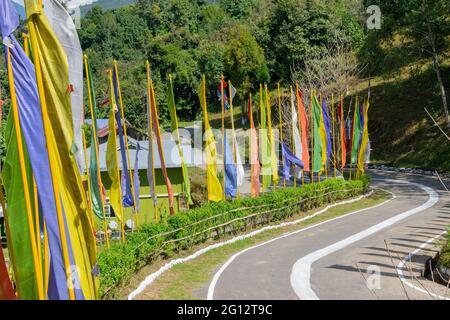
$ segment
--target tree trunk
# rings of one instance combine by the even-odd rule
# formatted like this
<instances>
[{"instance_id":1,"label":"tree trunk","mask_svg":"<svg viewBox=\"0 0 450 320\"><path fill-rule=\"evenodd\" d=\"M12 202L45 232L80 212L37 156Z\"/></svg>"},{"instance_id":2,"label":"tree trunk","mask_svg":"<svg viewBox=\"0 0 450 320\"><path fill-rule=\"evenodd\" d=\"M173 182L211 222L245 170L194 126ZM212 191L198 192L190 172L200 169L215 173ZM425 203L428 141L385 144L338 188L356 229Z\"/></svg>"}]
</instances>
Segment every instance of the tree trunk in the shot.
<instances>
[{"instance_id":1,"label":"tree trunk","mask_svg":"<svg viewBox=\"0 0 450 320\"><path fill-rule=\"evenodd\" d=\"M435 70L442 99L443 106L446 118L447 124L447 128L450 132L450 118L446 93L440 70L439 58L438 57L434 35L431 24L429 13L427 0L424 0L425 17L427 22L428 32L428 40L432 50L433 65Z\"/></svg>"},{"instance_id":2,"label":"tree trunk","mask_svg":"<svg viewBox=\"0 0 450 320\"><path fill-rule=\"evenodd\" d=\"M433 61L434 67L437 77L441 95L442 99L443 106L446 118L447 123L447 127L450 131L450 117L448 109L448 104L446 94L446 92L440 71L438 58L436 53L434 51L433 56Z\"/></svg>"}]
</instances>

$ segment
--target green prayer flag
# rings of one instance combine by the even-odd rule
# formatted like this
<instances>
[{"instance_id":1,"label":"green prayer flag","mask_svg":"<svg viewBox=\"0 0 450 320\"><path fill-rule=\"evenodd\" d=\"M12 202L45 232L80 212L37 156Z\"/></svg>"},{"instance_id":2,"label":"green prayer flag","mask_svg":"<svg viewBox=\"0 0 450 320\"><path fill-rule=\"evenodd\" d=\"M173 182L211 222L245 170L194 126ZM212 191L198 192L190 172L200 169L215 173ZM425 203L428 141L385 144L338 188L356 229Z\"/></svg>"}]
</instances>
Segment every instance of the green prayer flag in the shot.
<instances>
[{"instance_id":1,"label":"green prayer flag","mask_svg":"<svg viewBox=\"0 0 450 320\"><path fill-rule=\"evenodd\" d=\"M90 66L87 61L87 66L89 83L88 84L90 88L90 94L89 98L92 105L92 123L91 148L89 170L89 176L91 188L91 197L92 209L95 215L100 219L104 219L104 215L102 203L101 192L101 181L99 181L98 155L96 146L99 144L95 141L97 138L97 118L96 114L97 110L97 106L95 98L95 89L92 75Z\"/></svg>"},{"instance_id":2,"label":"green prayer flag","mask_svg":"<svg viewBox=\"0 0 450 320\"><path fill-rule=\"evenodd\" d=\"M12 243L7 243L10 249L8 253L14 255L10 260L15 262L15 281L20 299L25 300L38 300L38 293L29 228L30 228L27 217L27 211L24 193L24 188L21 176L21 169L19 163L19 153L12 112L9 113L5 134L6 148L7 152L3 169L2 177L6 193L6 197L8 205L8 210L9 238ZM27 178L29 187L33 185L31 166L25 144L24 145L24 153ZM30 192L30 198L32 203L34 203L34 195Z\"/></svg>"},{"instance_id":3,"label":"green prayer flag","mask_svg":"<svg viewBox=\"0 0 450 320\"><path fill-rule=\"evenodd\" d=\"M321 130L321 126L322 120L321 122L322 115L321 106L316 96L314 94L312 103L313 107L314 129L314 148L313 171L315 173L319 173L324 170L323 161L323 148Z\"/></svg>"}]
</instances>

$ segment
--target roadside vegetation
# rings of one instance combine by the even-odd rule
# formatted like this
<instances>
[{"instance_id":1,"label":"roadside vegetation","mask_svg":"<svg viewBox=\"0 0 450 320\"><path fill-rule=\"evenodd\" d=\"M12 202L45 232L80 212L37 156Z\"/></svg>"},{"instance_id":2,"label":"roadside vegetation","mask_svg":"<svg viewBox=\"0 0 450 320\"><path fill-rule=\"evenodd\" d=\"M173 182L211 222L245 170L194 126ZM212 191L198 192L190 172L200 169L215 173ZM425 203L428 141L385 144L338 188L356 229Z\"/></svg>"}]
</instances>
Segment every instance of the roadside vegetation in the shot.
<instances>
[{"instance_id":1,"label":"roadside vegetation","mask_svg":"<svg viewBox=\"0 0 450 320\"><path fill-rule=\"evenodd\" d=\"M267 231L252 238L245 239L218 249L215 249L189 262L175 266L154 282L138 299L153 300L191 300L200 299L204 293L214 271L223 264L234 254L249 247L253 246L282 235L286 233L294 231L306 226L315 224L353 212L363 209L372 207L382 203L389 199L390 195L383 191L378 190L370 197L357 202L332 208L325 213L293 226ZM117 297L125 300L131 289L136 288L143 279L149 274L155 271L164 263L168 262L168 260L164 260L154 265L146 267L133 276L128 287L120 290ZM304 215L309 216L317 212L317 208L307 212L292 216L288 221L292 221L300 218ZM182 254L184 256L191 254L200 248L194 248ZM221 242L233 236L229 236L220 240Z\"/></svg>"},{"instance_id":2,"label":"roadside vegetation","mask_svg":"<svg viewBox=\"0 0 450 320\"><path fill-rule=\"evenodd\" d=\"M130 235L125 243L114 244L111 248L100 253L98 261L100 272L101 287L100 294L103 298L112 298L116 295L119 286L127 284L133 274L146 265L150 265L161 259L168 258L202 244L220 239L228 235L237 235L261 226L281 221L285 221L295 215L302 214L306 215L310 210L345 199L353 198L368 192L369 184L369 178L365 176L362 180L348 181L341 179L333 179L313 185L306 185L301 188L292 188L277 190L263 195L257 198L244 198L231 202L212 203L174 216L164 217L158 222L142 226L141 229Z\"/></svg>"}]
</instances>

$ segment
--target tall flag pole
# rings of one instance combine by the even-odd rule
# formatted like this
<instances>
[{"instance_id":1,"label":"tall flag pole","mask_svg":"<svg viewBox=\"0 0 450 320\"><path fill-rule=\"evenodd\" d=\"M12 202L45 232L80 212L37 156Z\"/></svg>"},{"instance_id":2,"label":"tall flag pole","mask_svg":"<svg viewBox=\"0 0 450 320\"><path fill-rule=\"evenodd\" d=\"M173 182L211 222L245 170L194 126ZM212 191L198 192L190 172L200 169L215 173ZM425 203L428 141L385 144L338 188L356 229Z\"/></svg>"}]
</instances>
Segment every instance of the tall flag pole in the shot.
<instances>
[{"instance_id":1,"label":"tall flag pole","mask_svg":"<svg viewBox=\"0 0 450 320\"><path fill-rule=\"evenodd\" d=\"M237 138L235 129L234 112L234 98L236 93L236 89L235 89L232 84L230 80L228 83L230 98L229 102L230 108L230 115L232 127L232 133L233 139L232 143L233 153L233 160L236 166L237 176L237 187L236 198L239 198L239 187L242 186L245 175L245 173L237 142Z\"/></svg>"},{"instance_id":2,"label":"tall flag pole","mask_svg":"<svg viewBox=\"0 0 450 320\"><path fill-rule=\"evenodd\" d=\"M218 202L224 200L224 192L221 184L217 176L217 151L216 147L215 138L212 130L210 125L207 111L206 90L206 79L204 74L201 82L198 92L200 103L202 107L204 117L205 131L205 136L206 146L205 150L206 154L207 179L208 197L208 202Z\"/></svg>"},{"instance_id":3,"label":"tall flag pole","mask_svg":"<svg viewBox=\"0 0 450 320\"><path fill-rule=\"evenodd\" d=\"M313 120L314 126L314 146L313 150L314 154L313 161L313 173L319 173L319 183L320 181L320 175L323 173L325 164L323 157L324 157L323 148L324 150L323 142L325 141L325 137L323 135L324 128L321 123L322 114L322 110L319 102L316 95L313 93L312 100L313 112L314 122Z\"/></svg>"},{"instance_id":4,"label":"tall flag pole","mask_svg":"<svg viewBox=\"0 0 450 320\"><path fill-rule=\"evenodd\" d=\"M96 260L95 240L88 216L87 201L80 174L75 157L76 149L71 106L69 71L67 56L47 20L46 16L42 14L42 7L32 0L26 0L25 5L34 61L36 69L37 84L42 111L42 117L47 145L48 157L54 197L53 198L57 216L52 219L46 219L47 228L52 230L48 237L55 237L54 228L49 225L57 222L59 231L59 240L62 245L58 248L54 247L53 240L49 242L52 260L58 255L55 250L62 250L63 257L58 268L63 267L62 272L55 271L54 264L50 276L49 297L59 299L95 299L97 295L95 277L92 273ZM36 177L39 193L50 186L50 176L46 182L39 181L37 171L33 170ZM79 281L79 286L67 285L75 281ZM80 272L74 273L72 266L76 266Z\"/></svg>"},{"instance_id":5,"label":"tall flag pole","mask_svg":"<svg viewBox=\"0 0 450 320\"><path fill-rule=\"evenodd\" d=\"M310 113L311 133L311 158L312 162L311 167L311 183L314 184L315 164L315 117L313 99L314 90L310 87Z\"/></svg>"},{"instance_id":6,"label":"tall flag pole","mask_svg":"<svg viewBox=\"0 0 450 320\"><path fill-rule=\"evenodd\" d=\"M183 189L185 193L188 209L193 203L191 196L191 189L188 171L185 162L181 142L179 131L178 120L176 109L175 98L174 93L173 80L172 75L169 75L169 86L167 91L167 95L169 111L171 119L171 129L172 133L175 137L176 143L177 144L181 161L183 180Z\"/></svg>"},{"instance_id":7,"label":"tall flag pole","mask_svg":"<svg viewBox=\"0 0 450 320\"><path fill-rule=\"evenodd\" d=\"M135 215L136 219L140 213L137 211L136 202L136 198L140 196L135 193L135 188L131 166L131 161L128 143L127 127L126 122L123 104L119 75L118 70L118 66L117 61L114 61L113 84L114 82L116 97L117 102L117 95L120 109L120 114L122 126L118 125L119 137L123 127L123 135L126 153L126 159L124 160L122 156L123 168L125 172L125 161L128 167L128 171L125 175L126 187L125 189L127 193L124 198L129 198L128 192L130 187L131 191L132 205ZM122 144L122 139L119 140ZM123 146L121 145L121 150ZM123 156L123 151L121 155ZM130 186L127 185L130 184Z\"/></svg>"},{"instance_id":8,"label":"tall flag pole","mask_svg":"<svg viewBox=\"0 0 450 320\"><path fill-rule=\"evenodd\" d=\"M105 212L104 210L105 202L104 196L102 190L102 184L99 157L98 135L97 133L98 129L97 118L97 106L95 98L95 89L88 58L85 54L84 59L87 84L88 98L92 124L91 125L92 132L91 137L91 148L89 172L89 179L91 183L91 200L93 212L98 218L102 220L102 223L105 234L105 239L107 247L110 248L108 229Z\"/></svg>"},{"instance_id":9,"label":"tall flag pole","mask_svg":"<svg viewBox=\"0 0 450 320\"><path fill-rule=\"evenodd\" d=\"M344 103L342 95L340 98L339 113L340 124L340 128L341 154L341 167L343 173L346 165L347 157L347 148L346 129L345 122Z\"/></svg>"},{"instance_id":10,"label":"tall flag pole","mask_svg":"<svg viewBox=\"0 0 450 320\"><path fill-rule=\"evenodd\" d=\"M309 143L308 139L309 131L308 117L303 101L303 96L298 83L296 83L296 93L298 109L299 119L299 126L301 129L301 135L302 143L301 141L302 149L302 156L301 158L304 164L304 172L308 173L311 171L310 158L308 147ZM304 181L304 173L303 175L303 183Z\"/></svg>"},{"instance_id":11,"label":"tall flag pole","mask_svg":"<svg viewBox=\"0 0 450 320\"><path fill-rule=\"evenodd\" d=\"M159 119L157 111L156 100L154 85L152 79L150 79L151 89L151 98L150 111L152 118L153 130L156 140L159 153L160 160L161 166L162 171L166 185L167 190L169 199L169 211L170 215L175 215L174 206L174 195L172 185L168 175L166 165L162 139L160 130Z\"/></svg>"},{"instance_id":12,"label":"tall flag pole","mask_svg":"<svg viewBox=\"0 0 450 320\"><path fill-rule=\"evenodd\" d=\"M221 122L222 137L221 142L222 140L221 148L223 160L223 184L224 198L226 198L226 174L225 153L225 102L225 83L223 73L221 76L221 82L220 86L221 94L221 117L222 115Z\"/></svg>"},{"instance_id":13,"label":"tall flag pole","mask_svg":"<svg viewBox=\"0 0 450 320\"><path fill-rule=\"evenodd\" d=\"M263 93L263 87L260 83L260 93L259 97L260 101L260 118L261 123L260 128L260 145L262 156L261 161L262 159L262 192L264 193L266 189L270 188L271 182L271 149L267 131L267 121L266 110Z\"/></svg>"},{"instance_id":14,"label":"tall flag pole","mask_svg":"<svg viewBox=\"0 0 450 320\"><path fill-rule=\"evenodd\" d=\"M116 128L117 124L116 122L118 110L118 106L114 92L113 73L110 69L108 72L110 91L109 89L110 99L110 113L108 126L109 130L106 155L106 163L109 176L111 180L110 197L110 204L120 221L121 227L121 237L123 243L125 240L125 234L122 189L121 186L119 162L117 148L117 133Z\"/></svg>"},{"instance_id":15,"label":"tall flag pole","mask_svg":"<svg viewBox=\"0 0 450 320\"><path fill-rule=\"evenodd\" d=\"M284 143L283 134L283 122L281 106L281 93L280 82L278 82L277 85L277 102L279 117L279 123L280 139L280 143L283 144ZM283 186L285 190L286 188L286 181L285 176L283 180ZM282 153L282 163L284 164L285 162L284 153ZM294 180L296 184L296 178L298 177L294 177Z\"/></svg>"},{"instance_id":16,"label":"tall flag pole","mask_svg":"<svg viewBox=\"0 0 450 320\"><path fill-rule=\"evenodd\" d=\"M290 86L290 92L291 112L292 117L291 122L291 133L292 139L291 137L292 153L297 154L299 146L295 141L299 141L300 136L296 137L295 133L295 129L297 125L297 120L295 114L296 114L294 98L293 88L294 87ZM297 186L297 169L295 166L294 181L294 188L298 187ZM298 115L297 113L297 117L298 119ZM284 160L283 158L283 162L284 164ZM297 131L298 133L298 128ZM284 153L283 156L284 158Z\"/></svg>"},{"instance_id":17,"label":"tall flag pole","mask_svg":"<svg viewBox=\"0 0 450 320\"><path fill-rule=\"evenodd\" d=\"M43 282L43 274L41 260L38 255L38 251L37 246L41 244L36 243L38 239L36 233L33 216L34 214L31 202L31 192L29 184L29 171L27 174L26 162L24 152L24 147L22 139L22 135L19 118L17 100L11 58L11 53L10 48L7 48L7 59L8 77L10 86L11 104L14 124L15 138L17 146L16 150L19 162L21 181L28 225L28 232L34 270L34 275L33 277L36 282L37 294L40 300L44 300L45 296ZM23 243L26 241L24 238Z\"/></svg>"},{"instance_id":18,"label":"tall flag pole","mask_svg":"<svg viewBox=\"0 0 450 320\"><path fill-rule=\"evenodd\" d=\"M351 159L350 178L351 179L352 179L353 171L353 165L357 163L358 153L361 135L361 119L359 109L359 97L356 97L355 109L353 122L352 139Z\"/></svg>"},{"instance_id":19,"label":"tall flag pole","mask_svg":"<svg viewBox=\"0 0 450 320\"><path fill-rule=\"evenodd\" d=\"M337 176L337 160L336 145L335 126L335 102L334 95L332 95L332 132L333 150L333 154L334 164L333 163L334 170L334 178L338 177Z\"/></svg>"},{"instance_id":20,"label":"tall flag pole","mask_svg":"<svg viewBox=\"0 0 450 320\"><path fill-rule=\"evenodd\" d=\"M274 187L275 190L278 185L279 180L278 169L278 153L275 149L275 140L273 131L272 126L271 107L270 98L269 92L267 84L265 86L265 92L267 113L268 129L269 139L271 146L271 162L272 176Z\"/></svg>"},{"instance_id":21,"label":"tall flag pole","mask_svg":"<svg viewBox=\"0 0 450 320\"><path fill-rule=\"evenodd\" d=\"M87 150L85 133L83 129L82 131L82 135L83 153L85 164L85 171L83 172L84 176L83 179L86 179L87 184L88 188L86 196L90 199L87 202L89 210L91 214L88 215L89 220L90 218L90 223L92 227L92 231L95 235L96 231L94 225L92 205L91 198L92 191L90 178L89 177L89 166ZM85 124L85 117L83 116L83 121L82 119L83 127ZM83 114L85 113L84 108L83 109Z\"/></svg>"},{"instance_id":22,"label":"tall flag pole","mask_svg":"<svg viewBox=\"0 0 450 320\"><path fill-rule=\"evenodd\" d=\"M362 177L364 175L365 171L365 166L366 154L369 142L369 131L368 120L369 122L368 115L370 105L369 101L367 101L364 106L364 127L362 137L361 145L358 157L358 177Z\"/></svg>"},{"instance_id":23,"label":"tall flag pole","mask_svg":"<svg viewBox=\"0 0 450 320\"><path fill-rule=\"evenodd\" d=\"M292 117L291 121L293 153L297 159L302 160L302 170L299 172L302 178L302 186L305 183L304 178L304 171L305 167L302 159L304 156L303 148L307 148L307 144L303 145L302 142L299 129L301 123L299 118L299 114L295 107L295 101L296 97L294 93L294 90L292 86L290 86L291 104L291 111ZM296 187L297 174L296 174L294 182ZM296 171L297 173L297 166L295 166Z\"/></svg>"},{"instance_id":24,"label":"tall flag pole","mask_svg":"<svg viewBox=\"0 0 450 320\"><path fill-rule=\"evenodd\" d=\"M158 213L155 176L154 157L153 131L153 121L151 111L150 112L152 101L152 93L151 70L149 61L146 61L147 77L147 120L148 140L148 144L149 152L147 162L147 177L150 189L150 193L153 201L154 217L154 221L157 222L159 214Z\"/></svg>"},{"instance_id":25,"label":"tall flag pole","mask_svg":"<svg viewBox=\"0 0 450 320\"><path fill-rule=\"evenodd\" d=\"M250 93L249 100L249 110L250 126L251 130L250 135L251 135L250 148L251 173L251 193L252 197L258 197L260 194L260 177L261 169L259 159L258 141L258 137L253 117L253 107L252 96Z\"/></svg>"}]
</instances>

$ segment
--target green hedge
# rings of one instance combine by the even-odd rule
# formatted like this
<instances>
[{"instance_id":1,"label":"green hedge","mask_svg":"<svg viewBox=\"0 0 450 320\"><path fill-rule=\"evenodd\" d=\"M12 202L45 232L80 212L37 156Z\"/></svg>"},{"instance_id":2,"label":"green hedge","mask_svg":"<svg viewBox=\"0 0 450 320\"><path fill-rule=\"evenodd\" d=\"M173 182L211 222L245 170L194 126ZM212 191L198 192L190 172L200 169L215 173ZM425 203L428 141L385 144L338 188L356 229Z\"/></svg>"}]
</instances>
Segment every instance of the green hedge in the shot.
<instances>
[{"instance_id":1,"label":"green hedge","mask_svg":"<svg viewBox=\"0 0 450 320\"><path fill-rule=\"evenodd\" d=\"M100 253L98 259L100 274L100 296L104 298L113 298L119 285L126 283L135 272L144 266L162 258L168 258L179 252L205 242L212 238L217 239L227 234L238 234L255 227L273 222L281 221L293 216L327 204L346 199L352 198L367 192L369 187L369 178L365 177L361 180L353 181L345 181L341 179L331 179L321 183L267 193L257 198L244 198L231 202L214 203L173 216L163 217L160 222L148 224L128 236L126 243L115 243L111 248Z\"/></svg>"}]
</instances>

